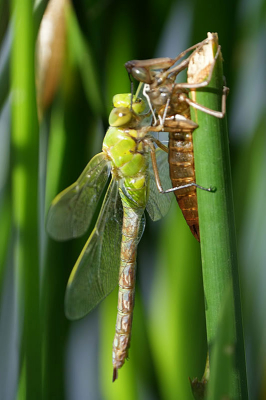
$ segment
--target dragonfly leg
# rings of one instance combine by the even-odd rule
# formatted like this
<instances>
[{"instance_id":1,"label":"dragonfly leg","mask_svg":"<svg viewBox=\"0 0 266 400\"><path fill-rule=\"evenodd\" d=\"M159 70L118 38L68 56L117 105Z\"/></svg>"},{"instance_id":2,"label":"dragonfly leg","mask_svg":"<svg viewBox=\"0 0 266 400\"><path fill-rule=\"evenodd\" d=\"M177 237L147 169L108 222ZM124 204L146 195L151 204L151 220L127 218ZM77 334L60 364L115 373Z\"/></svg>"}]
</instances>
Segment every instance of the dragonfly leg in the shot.
<instances>
[{"instance_id":1,"label":"dragonfly leg","mask_svg":"<svg viewBox=\"0 0 266 400\"><path fill-rule=\"evenodd\" d=\"M213 61L211 65L207 79L201 82L193 83L183 82L185 83L176 83L175 85L175 89L185 88L188 89L195 89L205 87L210 83L212 76L213 70L219 55L221 51L221 46L219 45ZM189 58L189 62L193 54L192 52L192 54Z\"/></svg>"},{"instance_id":2,"label":"dragonfly leg","mask_svg":"<svg viewBox=\"0 0 266 400\"><path fill-rule=\"evenodd\" d=\"M180 186L172 188L166 190L161 192L162 193L168 193L183 189L191 187L193 187L193 186L199 189L210 192L215 192L216 190L217 189L213 187L207 188L206 188L194 182Z\"/></svg>"},{"instance_id":3,"label":"dragonfly leg","mask_svg":"<svg viewBox=\"0 0 266 400\"><path fill-rule=\"evenodd\" d=\"M150 152L152 164L153 169L155 178L156 185L160 193L164 193L164 191L160 180L158 168L156 159L155 148L151 140L147 140L146 142L150 148Z\"/></svg>"},{"instance_id":4,"label":"dragonfly leg","mask_svg":"<svg viewBox=\"0 0 266 400\"><path fill-rule=\"evenodd\" d=\"M209 43L210 39L208 38L188 48L182 52L174 59L175 63L180 59L184 57L186 54L192 50L201 48L204 45L208 43ZM191 58L191 54L190 56L187 58ZM171 72L173 72L173 68Z\"/></svg>"},{"instance_id":5,"label":"dragonfly leg","mask_svg":"<svg viewBox=\"0 0 266 400\"><path fill-rule=\"evenodd\" d=\"M194 108L213 116L219 118L224 118L226 111L226 100L229 90L230 89L225 86L223 87L222 102L222 107L221 105L222 110L221 111L217 111L213 110L201 105L187 97L186 95L182 94L178 98L182 101L188 102L187 103Z\"/></svg>"},{"instance_id":6,"label":"dragonfly leg","mask_svg":"<svg viewBox=\"0 0 266 400\"><path fill-rule=\"evenodd\" d=\"M166 78L170 75L177 75L183 70L187 67L193 54L193 53L190 55L184 60L180 63L174 67L163 72L157 75L159 76L158 82L159 84L163 83ZM206 39L190 47L182 52L174 59L173 60L173 65L179 60L185 56L190 51L195 49L199 49L204 45L208 43L209 43L210 39ZM180 86L183 87L188 87L186 86Z\"/></svg>"},{"instance_id":7,"label":"dragonfly leg","mask_svg":"<svg viewBox=\"0 0 266 400\"><path fill-rule=\"evenodd\" d=\"M167 100L164 111L162 119L159 115L160 120L160 124L163 126L164 126L165 118L166 120L167 111L169 107L170 101L170 99L171 101L170 96Z\"/></svg>"},{"instance_id":8,"label":"dragonfly leg","mask_svg":"<svg viewBox=\"0 0 266 400\"><path fill-rule=\"evenodd\" d=\"M156 143L158 147L162 149L163 151L168 153L169 151L168 147L164 145L161 141L155 138L152 138L152 140Z\"/></svg>"},{"instance_id":9,"label":"dragonfly leg","mask_svg":"<svg viewBox=\"0 0 266 400\"><path fill-rule=\"evenodd\" d=\"M143 127L142 129L145 133L145 135L142 134L140 138L136 140L136 146L134 151L130 150L133 154L137 152L141 154L145 154L145 150L141 151L136 149L138 148L139 143L144 142L144 144L147 144L150 148L150 149L155 151L155 149L153 145L151 147L151 143L154 142L158 145L157 146L165 152L168 153L169 151L168 147L163 144L160 140L155 138L151 135L146 134L151 131L154 132L162 132L163 128L163 126L159 125L155 127L147 126L149 127Z\"/></svg>"},{"instance_id":10,"label":"dragonfly leg","mask_svg":"<svg viewBox=\"0 0 266 400\"><path fill-rule=\"evenodd\" d=\"M163 188L160 180L159 173L157 165L155 150L155 148L151 140L151 139L145 141L150 148L150 150L152 165L155 177L156 185L157 187L159 192L163 194L172 192L183 189L188 188L193 186L205 191L212 192L214 192L216 189L212 187L208 188L206 188L194 182L180 186L172 188L165 190Z\"/></svg>"},{"instance_id":11,"label":"dragonfly leg","mask_svg":"<svg viewBox=\"0 0 266 400\"><path fill-rule=\"evenodd\" d=\"M147 92L148 91L150 90L150 85L148 84L144 84L143 93L143 94L147 100L148 104L152 114L154 122L154 125L158 124L157 123L157 119L155 114L151 103L150 98Z\"/></svg>"}]
</instances>

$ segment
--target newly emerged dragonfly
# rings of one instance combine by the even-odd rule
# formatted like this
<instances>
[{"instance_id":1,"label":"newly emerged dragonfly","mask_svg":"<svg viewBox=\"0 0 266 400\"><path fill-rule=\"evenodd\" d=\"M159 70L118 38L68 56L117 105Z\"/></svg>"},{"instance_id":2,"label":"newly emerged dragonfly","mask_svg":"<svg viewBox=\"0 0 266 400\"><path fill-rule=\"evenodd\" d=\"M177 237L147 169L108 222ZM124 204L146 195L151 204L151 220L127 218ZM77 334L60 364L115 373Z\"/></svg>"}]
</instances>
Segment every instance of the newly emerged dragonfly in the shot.
<instances>
[{"instance_id":1,"label":"newly emerged dragonfly","mask_svg":"<svg viewBox=\"0 0 266 400\"><path fill-rule=\"evenodd\" d=\"M209 44L212 39L214 34L210 34L207 39L189 48L181 53L175 59L167 58L161 58L145 60L135 60L127 62L125 66L129 74L139 81L145 83L143 92L148 101L154 117L154 124L157 130L169 132L169 139L168 154L170 174L173 189L179 205L190 229L195 238L200 241L196 187L210 192L212 188L205 188L195 183L195 174L192 133L199 126L190 119L190 106L191 106L218 118L223 118L226 110L226 98L229 88L223 87L222 106L222 111L215 111L202 106L191 100L188 96L190 89L197 89L207 86L210 82L215 64L220 52L220 47L219 45L213 61L208 67L208 75L207 79L199 83L175 83L176 77L181 71L187 68L192 59ZM191 50L195 50L192 54L175 66L173 66ZM161 192L170 192L161 188Z\"/></svg>"},{"instance_id":2,"label":"newly emerged dragonfly","mask_svg":"<svg viewBox=\"0 0 266 400\"><path fill-rule=\"evenodd\" d=\"M149 159L151 150L156 158L161 178L166 185L171 186L168 174L167 154L159 148L154 153L153 138L147 133L152 129L146 119L147 114L143 114L145 104L143 100L134 96L133 101L131 94L114 95L114 106L109 118L110 125L103 142L102 153L98 154L90 161L77 181L58 195L52 203L47 216L47 229L50 236L57 240L66 240L83 235L89 226L110 174L112 175L96 224L73 269L68 282L65 299L65 315L72 320L81 318L87 314L119 284L118 309L115 337L113 344L113 380L117 379L118 371L124 363L127 356L130 342L135 285L136 259L137 246L142 236L145 224L144 210L147 210L152 220L156 221L166 214L171 202L171 195L161 195L157 190L154 174Z\"/></svg>"}]
</instances>

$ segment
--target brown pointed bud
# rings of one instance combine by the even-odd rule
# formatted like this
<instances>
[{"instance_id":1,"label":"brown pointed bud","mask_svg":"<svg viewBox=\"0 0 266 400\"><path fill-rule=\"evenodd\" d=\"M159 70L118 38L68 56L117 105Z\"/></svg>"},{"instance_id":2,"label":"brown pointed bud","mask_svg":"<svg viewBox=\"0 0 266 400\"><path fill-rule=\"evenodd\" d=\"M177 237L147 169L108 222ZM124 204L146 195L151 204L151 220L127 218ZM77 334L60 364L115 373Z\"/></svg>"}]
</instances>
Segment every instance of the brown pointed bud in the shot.
<instances>
[{"instance_id":1,"label":"brown pointed bud","mask_svg":"<svg viewBox=\"0 0 266 400\"><path fill-rule=\"evenodd\" d=\"M63 65L65 52L66 32L66 9L68 5L68 0L50 0L43 17L38 34L36 54L36 70L37 92L37 96L39 117L41 117L45 110L51 103L58 87Z\"/></svg>"}]
</instances>

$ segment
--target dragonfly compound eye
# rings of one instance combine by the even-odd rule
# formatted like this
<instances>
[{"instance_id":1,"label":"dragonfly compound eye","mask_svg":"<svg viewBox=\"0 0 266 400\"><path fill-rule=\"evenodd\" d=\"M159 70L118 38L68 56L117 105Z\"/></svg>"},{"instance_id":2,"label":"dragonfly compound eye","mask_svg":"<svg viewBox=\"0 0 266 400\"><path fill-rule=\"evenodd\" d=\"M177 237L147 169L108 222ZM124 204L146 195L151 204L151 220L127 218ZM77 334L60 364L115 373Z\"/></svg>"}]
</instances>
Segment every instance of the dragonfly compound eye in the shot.
<instances>
[{"instance_id":1,"label":"dragonfly compound eye","mask_svg":"<svg viewBox=\"0 0 266 400\"><path fill-rule=\"evenodd\" d=\"M132 67L131 73L132 75L137 81L142 82L149 84L152 83L151 78L149 71L145 68L139 67L134 67L133 69Z\"/></svg>"},{"instance_id":2,"label":"dragonfly compound eye","mask_svg":"<svg viewBox=\"0 0 266 400\"><path fill-rule=\"evenodd\" d=\"M113 97L113 104L115 108L124 107L130 108L131 104L131 97L132 97L131 93L124 93L122 94L118 94ZM134 94L133 98L133 102L137 101L136 100L136 96Z\"/></svg>"},{"instance_id":3,"label":"dragonfly compound eye","mask_svg":"<svg viewBox=\"0 0 266 400\"><path fill-rule=\"evenodd\" d=\"M138 114L139 114L145 110L145 103L142 99L137 97L133 94L133 103L132 100L132 94L130 93L126 93L122 94L118 94L113 97L113 104L115 108L126 107L126 108L130 108L132 102L132 107L134 112Z\"/></svg>"},{"instance_id":4,"label":"dragonfly compound eye","mask_svg":"<svg viewBox=\"0 0 266 400\"><path fill-rule=\"evenodd\" d=\"M125 124L129 123L132 117L132 113L130 109L125 107L117 107L119 108L114 108L111 112L109 118L109 122L110 126L116 127L125 125Z\"/></svg>"}]
</instances>

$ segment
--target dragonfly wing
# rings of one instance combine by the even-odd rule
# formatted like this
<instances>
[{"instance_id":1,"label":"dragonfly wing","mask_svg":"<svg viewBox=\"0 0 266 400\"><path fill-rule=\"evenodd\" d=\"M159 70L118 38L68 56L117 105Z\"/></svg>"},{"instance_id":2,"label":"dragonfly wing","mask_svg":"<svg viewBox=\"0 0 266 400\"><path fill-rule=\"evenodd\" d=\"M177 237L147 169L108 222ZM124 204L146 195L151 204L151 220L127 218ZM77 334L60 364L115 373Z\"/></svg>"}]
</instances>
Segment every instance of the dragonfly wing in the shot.
<instances>
[{"instance_id":1,"label":"dragonfly wing","mask_svg":"<svg viewBox=\"0 0 266 400\"><path fill-rule=\"evenodd\" d=\"M138 232L137 240L136 244L138 244L140 241L145 229L146 221L145 215L143 212L143 215L142 215L140 224Z\"/></svg>"},{"instance_id":2,"label":"dragonfly wing","mask_svg":"<svg viewBox=\"0 0 266 400\"><path fill-rule=\"evenodd\" d=\"M93 157L80 176L77 181L56 196L51 205L47 217L47 230L50 236L57 240L66 240L80 236L85 233L89 226L101 195L105 186L110 173L110 164L102 152Z\"/></svg>"},{"instance_id":3,"label":"dragonfly wing","mask_svg":"<svg viewBox=\"0 0 266 400\"><path fill-rule=\"evenodd\" d=\"M159 220L161 218L167 213L170 207L172 200L174 196L173 193L168 193L164 194L159 192L156 183L151 161L149 164L149 173L150 177L149 186L149 197L148 202L146 208L150 216L153 221ZM159 173L160 179L164 188L168 189L168 188L172 187L171 181L169 175L168 153L165 152L158 147L156 150L156 155L157 165Z\"/></svg>"},{"instance_id":4,"label":"dragonfly wing","mask_svg":"<svg viewBox=\"0 0 266 400\"><path fill-rule=\"evenodd\" d=\"M68 282L65 299L65 311L68 318L73 320L78 319L84 316L89 312L102 300L111 292L118 283L120 260L121 240L122 230L123 210L121 200L118 191L118 181L112 180L107 191L96 225L81 253L73 269Z\"/></svg>"}]
</instances>

